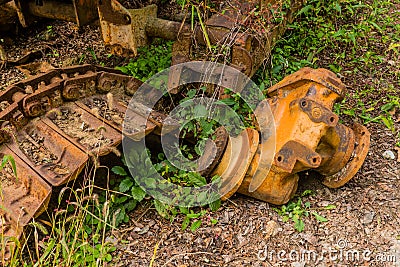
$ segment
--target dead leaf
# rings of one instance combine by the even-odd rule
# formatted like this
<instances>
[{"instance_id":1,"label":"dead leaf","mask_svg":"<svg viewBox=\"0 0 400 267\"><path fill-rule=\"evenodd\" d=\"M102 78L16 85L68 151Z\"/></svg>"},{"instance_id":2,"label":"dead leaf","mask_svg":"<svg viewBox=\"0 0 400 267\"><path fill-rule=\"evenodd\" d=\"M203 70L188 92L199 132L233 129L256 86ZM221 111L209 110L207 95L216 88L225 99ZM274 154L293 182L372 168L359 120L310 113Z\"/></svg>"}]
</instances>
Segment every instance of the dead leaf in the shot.
<instances>
[{"instance_id":1,"label":"dead leaf","mask_svg":"<svg viewBox=\"0 0 400 267\"><path fill-rule=\"evenodd\" d=\"M264 233L265 233L265 237L263 238L267 239L277 234L278 224L273 220L272 220L268 222L266 226L266 229Z\"/></svg>"},{"instance_id":2,"label":"dead leaf","mask_svg":"<svg viewBox=\"0 0 400 267\"><path fill-rule=\"evenodd\" d=\"M0 61L7 61L7 56L5 51L3 47L0 45Z\"/></svg>"},{"instance_id":3,"label":"dead leaf","mask_svg":"<svg viewBox=\"0 0 400 267\"><path fill-rule=\"evenodd\" d=\"M385 191L389 191L392 189L388 186L386 185L388 184L382 183L376 183Z\"/></svg>"},{"instance_id":4,"label":"dead leaf","mask_svg":"<svg viewBox=\"0 0 400 267\"><path fill-rule=\"evenodd\" d=\"M53 226L52 223L48 222L50 221L40 219L39 220L41 223L51 227Z\"/></svg>"},{"instance_id":5,"label":"dead leaf","mask_svg":"<svg viewBox=\"0 0 400 267\"><path fill-rule=\"evenodd\" d=\"M149 231L149 227L147 224L145 227L141 229L138 233L140 235L147 233Z\"/></svg>"}]
</instances>

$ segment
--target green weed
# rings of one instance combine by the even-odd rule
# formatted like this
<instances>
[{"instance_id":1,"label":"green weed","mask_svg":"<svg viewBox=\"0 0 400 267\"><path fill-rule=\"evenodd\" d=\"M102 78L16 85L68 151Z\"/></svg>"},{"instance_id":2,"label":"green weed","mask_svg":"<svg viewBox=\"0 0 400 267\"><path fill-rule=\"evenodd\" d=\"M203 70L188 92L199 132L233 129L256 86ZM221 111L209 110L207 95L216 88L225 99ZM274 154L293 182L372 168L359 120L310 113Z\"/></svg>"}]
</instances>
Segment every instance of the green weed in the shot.
<instances>
[{"instance_id":1,"label":"green weed","mask_svg":"<svg viewBox=\"0 0 400 267\"><path fill-rule=\"evenodd\" d=\"M46 30L40 34L37 35L37 38L41 40L48 41L51 39L53 39L56 35L55 30L54 32L53 26L49 25L46 28Z\"/></svg>"},{"instance_id":2,"label":"green weed","mask_svg":"<svg viewBox=\"0 0 400 267\"><path fill-rule=\"evenodd\" d=\"M129 221L128 212L134 209L138 203L146 199L150 199L143 190L142 187L146 188L150 194L158 193L160 189L170 192L169 184L160 184L156 185L157 172L171 184L182 186L182 192L173 191L183 199L187 199L188 203L193 199L192 195L186 193L185 188L190 187L200 187L207 184L207 179L196 172L190 172L178 169L169 162L162 153L158 154L153 163L144 159L147 156L151 156L150 152L146 151L139 153L133 148L123 161L126 166L114 166L111 170L121 178L110 182L114 187L111 193L111 196L108 202L109 216L113 216L112 224L116 226ZM159 215L173 222L176 217L181 215L185 217L182 224L182 229L185 230L190 221L196 220L190 228L193 232L199 227L203 216L209 212L205 207L196 212L192 209L169 205L163 203L156 199L152 199L153 204ZM209 204L210 211L215 211L220 207L221 203L219 199ZM127 166L136 166L134 173L137 177L132 177L130 173L126 171ZM135 178L139 177L142 184L138 184ZM102 207L103 198L99 198L100 203L98 205ZM219 177L213 177L213 183ZM217 223L213 219L211 223Z\"/></svg>"},{"instance_id":3,"label":"green weed","mask_svg":"<svg viewBox=\"0 0 400 267\"><path fill-rule=\"evenodd\" d=\"M116 185L110 199L109 204L111 212L113 215L113 225L118 226L122 223L127 223L129 220L128 212L132 211L137 205L140 202L145 198L146 194L135 182L133 178L126 171L124 167L118 166L114 166L111 170L122 178L117 180L112 180L110 185ZM104 197L99 200L104 202Z\"/></svg>"},{"instance_id":4,"label":"green weed","mask_svg":"<svg viewBox=\"0 0 400 267\"><path fill-rule=\"evenodd\" d=\"M151 44L150 46L144 47L138 49L138 57L131 60L126 66L116 67L124 73L135 77L143 82L147 80L155 74L171 66L171 53L172 41L161 41L159 44L155 43Z\"/></svg>"},{"instance_id":5,"label":"green weed","mask_svg":"<svg viewBox=\"0 0 400 267\"><path fill-rule=\"evenodd\" d=\"M17 172L15 160L11 155L4 155L2 159L0 167L0 172L8 163L10 164L14 174L17 179Z\"/></svg>"},{"instance_id":6,"label":"green weed","mask_svg":"<svg viewBox=\"0 0 400 267\"><path fill-rule=\"evenodd\" d=\"M349 85L356 84L358 88L351 88L343 101L334 105L334 110L337 114L346 116L360 121L365 124L374 123L382 123L392 132L396 133L396 125L394 115L399 108L398 103L398 93L394 88L399 87L399 72L392 66L399 65L398 56L400 44L400 36L399 25L395 23L393 12L399 14L393 1L368 1L360 2L356 0L337 1L333 0L326 1L312 0L306 3L298 13L294 22L290 24L286 33L277 43L273 50L268 69L259 71L255 78L261 88L267 88L292 73L307 66L315 68L322 67L328 68L342 77L348 75L357 75L357 77L371 77L370 80L350 81ZM381 68L386 73L378 72ZM376 46L377 42L381 46ZM371 98L372 94L376 98Z\"/></svg>"},{"instance_id":7,"label":"green weed","mask_svg":"<svg viewBox=\"0 0 400 267\"><path fill-rule=\"evenodd\" d=\"M371 68L374 64L383 62L382 52L387 53L391 51L396 54L400 35L396 31L397 26L392 22L393 18L388 15L388 10L394 5L389 1L370 1L371 3L361 3L355 0L338 1L334 0L325 1L317 0L311 0L300 10L295 21L290 26L284 37L279 40L272 53L270 69L267 74L259 72L259 83L273 84L290 74L305 66L318 67L325 56L324 51L329 50L331 54L329 65L330 69L336 73L344 71L343 66L352 67L356 70ZM372 43L382 36L389 47L386 51L375 51Z\"/></svg>"},{"instance_id":8,"label":"green weed","mask_svg":"<svg viewBox=\"0 0 400 267\"><path fill-rule=\"evenodd\" d=\"M116 229L112 214L110 192L106 190L100 192L105 198L104 200L100 199L98 193L93 192L95 188L93 179L87 179L86 183L82 188L76 189L72 187L64 187L61 191L58 198L59 206L51 215L50 220L47 224L51 225L51 231L47 233L46 228L42 226L38 221L34 221L31 226L34 230L35 240L39 231L47 236L40 242L36 243L36 250L39 252L37 256L37 262L31 266L98 266L103 264L112 260L111 254L115 249L114 245L106 241L106 229ZM64 199L68 199L64 208L62 208ZM91 177L94 177L94 172Z\"/></svg>"},{"instance_id":9,"label":"green weed","mask_svg":"<svg viewBox=\"0 0 400 267\"><path fill-rule=\"evenodd\" d=\"M294 224L294 228L299 232L303 232L305 225L303 219L305 217L309 217L310 213L318 222L326 222L329 220L317 213L316 208L311 208L311 203L307 201L308 202L303 202L302 198L312 194L312 190L305 190L297 199L297 201L293 200L287 204L283 205L279 208L273 208L282 218L283 222L288 222L286 221L292 220ZM333 209L337 208L333 205L329 205L321 209L327 210Z\"/></svg>"},{"instance_id":10,"label":"green weed","mask_svg":"<svg viewBox=\"0 0 400 267\"><path fill-rule=\"evenodd\" d=\"M400 107L400 99L398 96L390 95L381 98L377 100L369 101L366 102L363 95L366 91L363 91L359 94L357 93L353 95L356 100L356 105L349 107L346 104L346 100L344 100L340 103L336 103L334 109L335 113L339 115L344 114L351 117L355 118L359 118L364 124L375 123L382 123L390 130L394 133L396 132L395 126L394 115ZM378 113L380 115L373 115Z\"/></svg>"},{"instance_id":11,"label":"green weed","mask_svg":"<svg viewBox=\"0 0 400 267\"><path fill-rule=\"evenodd\" d=\"M115 245L106 241L107 229L115 229L115 224L113 225L110 206L108 206L110 193L108 190L104 190L106 199L100 203L98 194L94 192L95 187L94 180L95 175L93 172L87 175L87 179L82 187L77 189L71 186L64 187L60 192L58 196L58 207L54 210L48 212L49 216L48 219L33 219L26 228L24 232L24 243L14 239L15 247L11 254L11 260L4 266L24 266L28 267L45 266L101 266L112 260L112 252L116 250ZM3 158L2 168L6 162L10 162L15 171L15 165L13 159L8 156Z\"/></svg>"}]
</instances>

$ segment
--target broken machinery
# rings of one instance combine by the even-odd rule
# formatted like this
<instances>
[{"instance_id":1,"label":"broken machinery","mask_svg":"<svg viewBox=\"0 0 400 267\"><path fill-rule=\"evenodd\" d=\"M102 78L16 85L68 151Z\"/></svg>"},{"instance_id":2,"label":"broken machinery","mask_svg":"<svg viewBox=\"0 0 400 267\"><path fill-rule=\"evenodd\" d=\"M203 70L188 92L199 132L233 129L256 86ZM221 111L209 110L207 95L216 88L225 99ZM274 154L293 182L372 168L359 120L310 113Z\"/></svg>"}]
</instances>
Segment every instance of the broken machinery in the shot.
<instances>
[{"instance_id":1,"label":"broken machinery","mask_svg":"<svg viewBox=\"0 0 400 267\"><path fill-rule=\"evenodd\" d=\"M46 209L53 187L62 185L76 178L91 157L105 155L113 151L122 142L122 126L130 98L143 82L112 69L88 65L81 65L55 69L12 85L0 93L0 156L11 155L16 161L17 179L13 174L13 170L7 164L0 173L2 188L1 235L3 244L11 244L7 248L12 249L13 238L20 238L26 225ZM273 151L269 142L264 142L257 129L246 129L245 133L229 139L212 164L209 173L218 174L228 185L232 178L235 183L223 199L237 192L276 204L287 203L296 191L301 171L314 170L322 174L322 183L333 189L342 186L353 177L363 163L369 148L369 131L363 126L358 124L348 127L340 123L337 115L333 113L333 105L344 96L346 88L336 75L328 70L304 68L268 89L266 102L274 115L275 137ZM172 50L172 65L206 58L212 53L193 53L198 44L209 49L209 45L226 48L222 61L251 77L269 55L271 48L303 1L292 1L280 15L278 24L271 19L263 26L256 18L249 15L254 8L261 7L267 17L276 1L250 1L229 5L223 13L211 15L202 25L192 27L184 23L158 19L156 6L149 6L139 10L127 10L116 0L56 2L43 0L27 1L15 0L14 4L22 25L26 26L37 16L74 21L81 26L99 17L103 39L116 54L137 54L137 48L147 44L152 36L175 40ZM145 116L148 108L141 103L137 103L137 108L131 113L123 135L134 140L140 140L150 134L160 135L166 114L152 109L149 117ZM179 81L182 70L175 68L168 80L169 93L178 93L181 88L173 86ZM232 144L243 144L241 138L249 138L247 147L239 147L238 153L231 153ZM260 154L274 152L272 163L264 163ZM261 119L266 106L260 105L254 111ZM149 89L145 98L153 98L154 91ZM2 250L2 258L6 258L9 251Z\"/></svg>"},{"instance_id":2,"label":"broken machinery","mask_svg":"<svg viewBox=\"0 0 400 267\"><path fill-rule=\"evenodd\" d=\"M12 85L0 94L2 109L0 116L2 122L0 136L1 141L0 156L10 155L15 159L18 178L14 177L11 167L4 168L1 173L2 191L2 233L3 241L9 237L21 237L23 228L30 220L44 211L48 203L51 192L51 186L59 186L75 178L89 159L90 155L104 155L111 152L122 140L122 125L130 96L142 84L137 79L121 74L114 70L86 65L82 65L60 69L55 69L40 75ZM266 172L261 168L254 174L257 165L261 164L259 154L263 151L267 153L271 147L268 143L259 142L258 131L251 129L246 130L249 134L230 138L229 142L238 144L237 139L251 137L247 154L222 151L213 163L214 169L210 171L221 176L222 180L232 179L237 182L229 193L223 196L224 200L236 191L275 204L285 204L295 193L299 179L298 172L306 170L315 170L323 175L323 184L332 188L340 187L350 180L361 166L367 154L369 143L369 132L365 127L357 124L350 128L340 124L338 116L332 112L333 103L341 99L345 87L335 75L327 70L305 68L287 77L268 90L269 97L267 100L273 113L276 127L276 151L270 170ZM139 103L134 112L130 112L129 124L125 126L124 136L138 140L153 132L160 135L165 115L152 109L148 119L146 115L146 107ZM262 115L264 106L260 105L254 112ZM151 98L154 92L149 89L146 98Z\"/></svg>"},{"instance_id":3,"label":"broken machinery","mask_svg":"<svg viewBox=\"0 0 400 267\"><path fill-rule=\"evenodd\" d=\"M190 21L186 18L195 14L189 14L181 21L173 21L157 18L157 5L151 5L138 9L127 9L116 0L72 0L68 1L50 0L0 0L0 11L6 14L0 18L0 31L10 31L10 24L15 23L14 17L18 17L18 21L23 27L27 27L39 18L48 18L74 22L80 27L98 20L105 45L110 48L111 53L122 55L137 55L137 49L148 44L154 36L175 41L172 54L174 64L195 60L193 56L193 47L198 45L209 46L218 46L226 48L225 55L229 58L230 64L251 77L269 55L272 47L282 34L304 2L304 0L293 0L286 3L281 3L274 1L257 0L253 1L235 1L219 12L215 12L203 22L193 24L195 17Z\"/></svg>"}]
</instances>

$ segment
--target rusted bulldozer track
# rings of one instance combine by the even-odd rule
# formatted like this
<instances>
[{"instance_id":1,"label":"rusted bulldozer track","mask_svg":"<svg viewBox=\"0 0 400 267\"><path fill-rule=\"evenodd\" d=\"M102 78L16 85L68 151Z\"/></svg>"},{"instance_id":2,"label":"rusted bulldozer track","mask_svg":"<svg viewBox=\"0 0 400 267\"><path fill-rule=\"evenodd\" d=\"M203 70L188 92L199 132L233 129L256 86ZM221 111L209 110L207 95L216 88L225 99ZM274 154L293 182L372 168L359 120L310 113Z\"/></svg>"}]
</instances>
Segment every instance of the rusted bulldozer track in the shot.
<instances>
[{"instance_id":1,"label":"rusted bulldozer track","mask_svg":"<svg viewBox=\"0 0 400 267\"><path fill-rule=\"evenodd\" d=\"M51 192L51 186L58 186L76 178L89 159L90 155L100 156L111 152L122 140L122 125L130 94L137 90L141 82L135 78L123 75L114 70L88 65L51 70L47 73L26 80L13 85L0 94L1 103L3 108L0 113L1 125L0 137L1 143L0 156L10 155L15 159L17 174L16 178L8 164L1 172L1 185L2 189L1 202L3 207L1 219L1 233L3 238L20 236L23 228L31 219L44 211L48 203ZM153 111L147 119L146 107L138 105L134 112L130 112L130 123L125 126L125 135L135 140L139 140L149 133L162 127L163 114ZM151 89L147 97L151 97Z\"/></svg>"}]
</instances>

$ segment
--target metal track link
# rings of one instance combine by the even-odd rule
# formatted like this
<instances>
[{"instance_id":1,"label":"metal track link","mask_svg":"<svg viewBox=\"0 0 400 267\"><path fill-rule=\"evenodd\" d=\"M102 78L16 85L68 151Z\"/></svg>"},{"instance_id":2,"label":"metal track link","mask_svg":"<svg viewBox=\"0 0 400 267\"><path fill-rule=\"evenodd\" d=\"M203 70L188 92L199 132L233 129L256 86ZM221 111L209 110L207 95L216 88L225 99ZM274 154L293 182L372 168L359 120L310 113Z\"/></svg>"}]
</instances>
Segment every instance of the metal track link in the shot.
<instances>
[{"instance_id":1,"label":"metal track link","mask_svg":"<svg viewBox=\"0 0 400 267\"><path fill-rule=\"evenodd\" d=\"M122 126L131 95L139 88L142 82L113 69L87 65L56 69L12 85L0 94L0 101L4 109L0 111L0 156L11 155L16 163L17 176L14 174L11 165L7 164L0 173L1 181L1 197L0 204L3 208L0 215L0 225L3 247L8 247L2 254L7 256L15 238L20 239L24 227L33 218L45 211L51 194L51 186L58 186L76 178L92 155L99 156L107 154L114 150L122 142ZM167 116L152 110L148 119L146 113L149 108L139 102L133 112L129 112L131 124L125 126L125 135L137 141L152 132L161 133L162 119ZM155 89L149 88L149 94ZM162 118L156 121L152 117Z\"/></svg>"}]
</instances>

